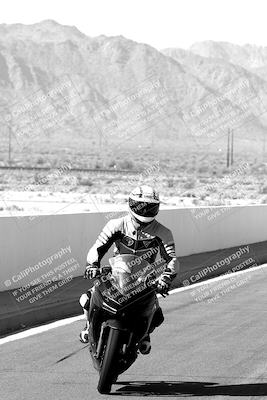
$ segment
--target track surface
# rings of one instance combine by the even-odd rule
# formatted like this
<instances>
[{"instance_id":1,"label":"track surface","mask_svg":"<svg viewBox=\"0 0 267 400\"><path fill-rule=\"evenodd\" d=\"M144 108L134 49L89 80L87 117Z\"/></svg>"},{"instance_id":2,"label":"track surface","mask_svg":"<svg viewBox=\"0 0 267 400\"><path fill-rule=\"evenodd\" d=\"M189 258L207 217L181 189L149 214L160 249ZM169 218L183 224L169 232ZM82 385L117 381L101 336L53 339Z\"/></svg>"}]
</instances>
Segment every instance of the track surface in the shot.
<instances>
[{"instance_id":1,"label":"track surface","mask_svg":"<svg viewBox=\"0 0 267 400\"><path fill-rule=\"evenodd\" d=\"M131 397L139 399L144 397L148 399L175 398L214 399L237 398L267 398L267 364L266 360L267 320L267 294L266 290L267 267L260 270L239 275L233 283L228 279L224 281L224 289L218 286L222 282L215 282L205 286L205 293L209 295L210 303L194 300L203 293L204 286L177 293L160 301L165 314L165 323L152 335L152 353L147 356L140 356L135 364L120 377L117 384L113 385L113 398L123 399ZM31 337L0 345L0 398L7 400L65 400L106 399L112 397L99 395L96 390L98 376L92 367L87 347L78 341L78 334L83 325L82 320L69 325L60 327ZM211 298L216 295L220 297L214 303Z\"/></svg>"}]
</instances>

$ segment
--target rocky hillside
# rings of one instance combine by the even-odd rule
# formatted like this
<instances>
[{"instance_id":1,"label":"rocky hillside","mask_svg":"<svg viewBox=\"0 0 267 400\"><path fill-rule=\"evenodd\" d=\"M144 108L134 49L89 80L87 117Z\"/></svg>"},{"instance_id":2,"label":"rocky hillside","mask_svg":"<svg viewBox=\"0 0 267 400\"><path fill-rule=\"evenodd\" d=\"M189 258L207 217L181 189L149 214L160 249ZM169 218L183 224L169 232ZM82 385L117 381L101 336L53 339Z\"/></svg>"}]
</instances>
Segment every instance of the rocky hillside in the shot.
<instances>
[{"instance_id":1,"label":"rocky hillside","mask_svg":"<svg viewBox=\"0 0 267 400\"><path fill-rule=\"evenodd\" d=\"M258 46L247 44L242 46L224 42L205 41L196 43L191 46L190 51L197 55L218 60L223 60L228 62L242 67L256 74L266 80L267 78L267 46Z\"/></svg>"},{"instance_id":2,"label":"rocky hillside","mask_svg":"<svg viewBox=\"0 0 267 400\"><path fill-rule=\"evenodd\" d=\"M211 137L220 138L222 132L226 133L228 125L236 129L241 137L254 141L265 133L265 122L264 118L266 83L258 72L259 68L265 68L266 51L247 46L242 49L235 46L210 42L195 45L188 51L177 49L170 49L160 52L147 44L137 43L121 36L115 37L98 36L94 38L88 37L74 27L64 26L49 20L33 25L0 25L0 105L2 124L1 135L7 137L7 127L11 127L13 134L19 143L41 143L42 139L48 140L67 141L79 137L97 140L100 135L111 144L131 140L132 145L136 146L149 135L153 135L157 143L170 139L179 144L184 138L195 143L195 138L209 142ZM238 86L244 80L247 86L237 95L229 95L229 89L233 83ZM237 122L225 121L226 110L232 112ZM200 106L209 102L208 109L200 110ZM210 135L212 130L216 131L214 135Z\"/></svg>"},{"instance_id":3,"label":"rocky hillside","mask_svg":"<svg viewBox=\"0 0 267 400\"><path fill-rule=\"evenodd\" d=\"M222 59L227 62L239 65L249 70L254 70L263 67L267 65L267 47L259 46L248 44L242 46L226 42L203 41L195 43L191 46L190 51L198 55L209 58L218 59Z\"/></svg>"}]
</instances>

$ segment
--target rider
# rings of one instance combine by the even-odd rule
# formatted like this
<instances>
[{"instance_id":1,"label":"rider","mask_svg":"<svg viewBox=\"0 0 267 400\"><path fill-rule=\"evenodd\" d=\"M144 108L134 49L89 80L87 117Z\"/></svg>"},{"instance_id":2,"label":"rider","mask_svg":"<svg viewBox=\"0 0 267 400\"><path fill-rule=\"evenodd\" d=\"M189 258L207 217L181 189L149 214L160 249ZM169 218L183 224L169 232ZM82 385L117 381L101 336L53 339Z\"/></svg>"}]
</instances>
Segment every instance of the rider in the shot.
<instances>
[{"instance_id":1,"label":"rider","mask_svg":"<svg viewBox=\"0 0 267 400\"><path fill-rule=\"evenodd\" d=\"M178 272L179 264L175 252L175 246L172 233L170 230L158 222L155 218L158 213L160 202L158 193L150 186L143 185L134 189L129 196L129 212L126 216L119 218L110 220L105 226L87 255L87 264L84 276L91 279L96 277L100 266L100 261L109 248L114 244L114 255L123 254L134 254L142 257L145 251L149 254L148 263L154 262L158 254L165 261L163 270L158 279L158 289L160 293L164 294L168 293L172 281ZM91 290L84 294L80 298L80 303L83 308L86 319L86 327L80 334L80 340L84 343L88 343L89 313ZM150 327L149 334L162 323L164 319L160 306L155 314ZM150 335L146 335L143 339L140 345L140 353L147 354L151 351Z\"/></svg>"}]
</instances>

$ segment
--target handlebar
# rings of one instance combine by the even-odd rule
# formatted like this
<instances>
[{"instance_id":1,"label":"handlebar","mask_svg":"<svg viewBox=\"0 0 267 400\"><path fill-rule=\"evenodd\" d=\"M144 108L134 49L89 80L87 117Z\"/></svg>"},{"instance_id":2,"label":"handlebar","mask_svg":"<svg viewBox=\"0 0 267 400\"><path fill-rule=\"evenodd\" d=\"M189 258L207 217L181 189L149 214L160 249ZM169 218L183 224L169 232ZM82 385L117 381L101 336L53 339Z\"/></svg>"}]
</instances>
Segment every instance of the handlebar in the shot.
<instances>
[{"instance_id":1,"label":"handlebar","mask_svg":"<svg viewBox=\"0 0 267 400\"><path fill-rule=\"evenodd\" d=\"M140 280L140 283L143 282L146 288L149 288L154 290L165 298L168 294L169 293L162 293L162 291L161 291L158 283L158 279L155 279L155 275L156 276L154 272L149 273L144 279L141 277L137 278ZM111 266L106 265L108 266L106 266L102 266L98 269L97 274L95 277L96 279L102 275L107 275L113 272Z\"/></svg>"}]
</instances>

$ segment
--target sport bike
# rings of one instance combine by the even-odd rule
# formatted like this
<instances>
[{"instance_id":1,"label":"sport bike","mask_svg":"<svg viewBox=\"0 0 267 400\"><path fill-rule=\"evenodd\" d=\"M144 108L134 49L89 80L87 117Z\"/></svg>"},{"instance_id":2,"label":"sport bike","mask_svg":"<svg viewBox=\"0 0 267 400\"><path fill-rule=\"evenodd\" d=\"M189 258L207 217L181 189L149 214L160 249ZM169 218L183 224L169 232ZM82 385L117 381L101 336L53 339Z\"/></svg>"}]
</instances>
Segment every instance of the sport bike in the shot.
<instances>
[{"instance_id":1,"label":"sport bike","mask_svg":"<svg viewBox=\"0 0 267 400\"><path fill-rule=\"evenodd\" d=\"M91 291L89 318L89 349L93 362L94 368L99 371L98 391L102 394L108 394L111 390L112 384L116 382L118 376L129 368L137 358L141 340L148 334L152 319L159 306L156 292L159 291L156 270L153 265L137 256L128 254L114 257L109 259L110 266L100 268L100 274L97 278Z\"/></svg>"}]
</instances>

